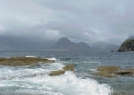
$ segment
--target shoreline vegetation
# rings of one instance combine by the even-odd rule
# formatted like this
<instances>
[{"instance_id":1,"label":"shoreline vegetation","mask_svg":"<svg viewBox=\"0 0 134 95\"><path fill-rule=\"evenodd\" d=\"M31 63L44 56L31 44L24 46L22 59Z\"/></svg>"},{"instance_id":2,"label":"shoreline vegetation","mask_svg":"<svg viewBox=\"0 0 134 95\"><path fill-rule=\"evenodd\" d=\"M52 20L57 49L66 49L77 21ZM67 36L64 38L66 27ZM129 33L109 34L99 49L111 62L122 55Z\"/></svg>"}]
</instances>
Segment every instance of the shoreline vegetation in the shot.
<instances>
[{"instance_id":1,"label":"shoreline vegetation","mask_svg":"<svg viewBox=\"0 0 134 95\"><path fill-rule=\"evenodd\" d=\"M124 41L118 50L118 52L125 52L134 51L134 39L126 39L128 40Z\"/></svg>"}]
</instances>

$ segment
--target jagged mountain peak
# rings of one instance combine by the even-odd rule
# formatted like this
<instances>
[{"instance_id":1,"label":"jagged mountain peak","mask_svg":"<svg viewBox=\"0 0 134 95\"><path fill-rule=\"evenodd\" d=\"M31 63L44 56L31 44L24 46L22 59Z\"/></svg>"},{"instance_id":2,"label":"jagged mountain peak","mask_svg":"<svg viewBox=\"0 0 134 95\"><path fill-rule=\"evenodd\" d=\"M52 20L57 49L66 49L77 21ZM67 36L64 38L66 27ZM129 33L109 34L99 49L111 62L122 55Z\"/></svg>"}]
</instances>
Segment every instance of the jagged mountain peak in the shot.
<instances>
[{"instance_id":1,"label":"jagged mountain peak","mask_svg":"<svg viewBox=\"0 0 134 95\"><path fill-rule=\"evenodd\" d=\"M72 43L67 37L63 37L59 39L55 44L55 46L58 46L56 47L60 46L65 47L72 44Z\"/></svg>"},{"instance_id":2,"label":"jagged mountain peak","mask_svg":"<svg viewBox=\"0 0 134 95\"><path fill-rule=\"evenodd\" d=\"M62 42L71 42L67 37L63 37L59 39L57 43Z\"/></svg>"},{"instance_id":3,"label":"jagged mountain peak","mask_svg":"<svg viewBox=\"0 0 134 95\"><path fill-rule=\"evenodd\" d=\"M70 41L67 37L63 37L58 40L69 40Z\"/></svg>"},{"instance_id":4,"label":"jagged mountain peak","mask_svg":"<svg viewBox=\"0 0 134 95\"><path fill-rule=\"evenodd\" d=\"M67 37L64 37L60 38L52 47L51 46L49 50L56 51L86 51L90 49L90 46L84 42L78 42L80 43L71 42Z\"/></svg>"}]
</instances>

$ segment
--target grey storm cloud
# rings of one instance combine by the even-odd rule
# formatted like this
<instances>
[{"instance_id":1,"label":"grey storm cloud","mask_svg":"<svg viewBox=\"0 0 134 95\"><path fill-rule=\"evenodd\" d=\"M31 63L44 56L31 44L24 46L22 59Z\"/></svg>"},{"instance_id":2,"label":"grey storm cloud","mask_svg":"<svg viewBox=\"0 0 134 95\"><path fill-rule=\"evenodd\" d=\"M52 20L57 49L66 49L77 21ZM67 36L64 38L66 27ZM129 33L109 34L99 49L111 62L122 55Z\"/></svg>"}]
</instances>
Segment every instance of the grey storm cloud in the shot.
<instances>
[{"instance_id":1,"label":"grey storm cloud","mask_svg":"<svg viewBox=\"0 0 134 95\"><path fill-rule=\"evenodd\" d=\"M134 35L134 27L133 29L134 23L134 5L133 7L134 1L132 0L99 0L46 0L0 0L0 35L7 35L11 36L27 38L33 40L37 40L41 41L46 40L44 41L56 40L64 36L69 38L74 41L84 41L90 44L91 43L99 41L109 42L111 43L120 44L131 35Z\"/></svg>"}]
</instances>

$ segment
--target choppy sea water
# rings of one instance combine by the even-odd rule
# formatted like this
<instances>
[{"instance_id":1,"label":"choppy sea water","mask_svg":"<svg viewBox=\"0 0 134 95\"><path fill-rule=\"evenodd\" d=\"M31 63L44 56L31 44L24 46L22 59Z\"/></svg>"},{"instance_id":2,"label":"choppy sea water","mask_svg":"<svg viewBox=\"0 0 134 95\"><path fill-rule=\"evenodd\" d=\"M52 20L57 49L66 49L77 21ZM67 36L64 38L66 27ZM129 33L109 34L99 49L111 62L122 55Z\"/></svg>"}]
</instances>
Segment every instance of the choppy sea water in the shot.
<instances>
[{"instance_id":1,"label":"choppy sea water","mask_svg":"<svg viewBox=\"0 0 134 95\"><path fill-rule=\"evenodd\" d=\"M104 65L108 66L115 65L125 69L134 67L134 52L127 52L123 53L115 52L53 52L40 51L36 52L0 52L0 57L18 57L33 56L38 57L51 58L56 59L56 63L48 64L38 63L38 65L32 66L13 67L9 66L0 66L0 95L112 95L114 92L114 95L134 95L134 76L120 76L117 78L105 78L94 76L93 73L95 73L98 66L104 66ZM51 72L50 71L63 69L61 68L66 65L69 64L75 64L75 73L67 71L64 75L56 76L52 77L47 75ZM40 74L37 76L31 76L29 75ZM39 73L43 73L43 75L41 74Z\"/></svg>"}]
</instances>

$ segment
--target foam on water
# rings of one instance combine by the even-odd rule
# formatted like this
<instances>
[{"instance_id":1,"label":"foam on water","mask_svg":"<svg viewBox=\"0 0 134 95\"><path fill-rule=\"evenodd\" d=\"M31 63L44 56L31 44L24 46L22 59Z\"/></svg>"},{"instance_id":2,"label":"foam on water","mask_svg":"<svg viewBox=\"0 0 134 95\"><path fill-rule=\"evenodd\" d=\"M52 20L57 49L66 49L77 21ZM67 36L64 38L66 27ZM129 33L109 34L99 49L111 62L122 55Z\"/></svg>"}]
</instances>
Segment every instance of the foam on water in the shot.
<instances>
[{"instance_id":1,"label":"foam on water","mask_svg":"<svg viewBox=\"0 0 134 95\"><path fill-rule=\"evenodd\" d=\"M60 63L55 63L51 64L41 64L37 67L39 68L17 67L6 67L0 68L0 90L0 94L11 95L50 95L110 95L111 91L112 93L111 87L106 84L99 84L96 80L88 78L86 79L84 79L76 77L75 73L67 71L64 75L51 77L51 76L48 75L49 72L53 70L57 70L62 69L63 65ZM38 73L44 73L43 75L39 75L34 77L20 77L22 76L35 74ZM15 78L11 79L1 79L5 77L10 77L12 76Z\"/></svg>"},{"instance_id":2,"label":"foam on water","mask_svg":"<svg viewBox=\"0 0 134 95\"><path fill-rule=\"evenodd\" d=\"M54 57L50 58L46 58L49 60L56 60L54 61L58 60Z\"/></svg>"},{"instance_id":3,"label":"foam on water","mask_svg":"<svg viewBox=\"0 0 134 95\"><path fill-rule=\"evenodd\" d=\"M0 79L4 79L17 78L30 75L37 74L48 74L50 71L62 69L63 66L65 66L59 63L49 64L51 63L45 64L40 64L40 62L37 66L33 67L28 66L22 67L13 67L7 66L0 68Z\"/></svg>"},{"instance_id":4,"label":"foam on water","mask_svg":"<svg viewBox=\"0 0 134 95\"><path fill-rule=\"evenodd\" d=\"M24 57L29 57L36 58L36 56L28 55Z\"/></svg>"},{"instance_id":5,"label":"foam on water","mask_svg":"<svg viewBox=\"0 0 134 95\"><path fill-rule=\"evenodd\" d=\"M88 69L91 71L96 72L98 70L94 69Z\"/></svg>"},{"instance_id":6,"label":"foam on water","mask_svg":"<svg viewBox=\"0 0 134 95\"><path fill-rule=\"evenodd\" d=\"M5 81L0 84L0 88L5 87L7 88L7 91L9 91L13 90L12 94L13 93L22 93L35 94L33 95L38 94L57 95L110 95L111 91L109 86L105 84L100 84L96 81L92 79L84 79L78 78L71 72L67 72L63 75L59 76L51 77L47 75L34 77L34 78L16 79L8 81L8 80Z\"/></svg>"}]
</instances>

